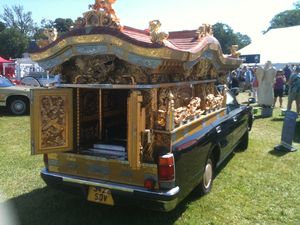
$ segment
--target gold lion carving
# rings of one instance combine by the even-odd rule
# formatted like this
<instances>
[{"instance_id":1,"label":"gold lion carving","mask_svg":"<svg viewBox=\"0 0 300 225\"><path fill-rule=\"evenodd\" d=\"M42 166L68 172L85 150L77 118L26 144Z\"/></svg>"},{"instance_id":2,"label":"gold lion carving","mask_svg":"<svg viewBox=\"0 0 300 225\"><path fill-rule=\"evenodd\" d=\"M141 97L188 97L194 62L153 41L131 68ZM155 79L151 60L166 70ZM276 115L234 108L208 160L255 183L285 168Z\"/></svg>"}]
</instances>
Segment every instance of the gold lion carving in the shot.
<instances>
[{"instance_id":1,"label":"gold lion carving","mask_svg":"<svg viewBox=\"0 0 300 225\"><path fill-rule=\"evenodd\" d=\"M166 40L167 39L169 35L167 33L161 32L160 31L161 24L159 20L154 20L149 22L149 28L151 39L152 42L154 43L163 44L164 40Z\"/></svg>"}]
</instances>

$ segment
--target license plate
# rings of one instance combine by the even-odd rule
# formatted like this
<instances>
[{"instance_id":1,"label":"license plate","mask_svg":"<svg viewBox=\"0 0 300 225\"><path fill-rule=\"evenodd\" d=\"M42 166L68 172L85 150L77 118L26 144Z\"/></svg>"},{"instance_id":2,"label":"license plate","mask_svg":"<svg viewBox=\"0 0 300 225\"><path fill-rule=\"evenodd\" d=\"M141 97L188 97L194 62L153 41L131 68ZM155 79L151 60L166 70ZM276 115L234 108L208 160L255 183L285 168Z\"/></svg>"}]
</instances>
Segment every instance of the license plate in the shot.
<instances>
[{"instance_id":1,"label":"license plate","mask_svg":"<svg viewBox=\"0 0 300 225\"><path fill-rule=\"evenodd\" d=\"M90 201L103 204L110 205L114 205L114 201L110 190L109 189L94 187L90 186L92 187L89 187L88 197L88 201Z\"/></svg>"}]
</instances>

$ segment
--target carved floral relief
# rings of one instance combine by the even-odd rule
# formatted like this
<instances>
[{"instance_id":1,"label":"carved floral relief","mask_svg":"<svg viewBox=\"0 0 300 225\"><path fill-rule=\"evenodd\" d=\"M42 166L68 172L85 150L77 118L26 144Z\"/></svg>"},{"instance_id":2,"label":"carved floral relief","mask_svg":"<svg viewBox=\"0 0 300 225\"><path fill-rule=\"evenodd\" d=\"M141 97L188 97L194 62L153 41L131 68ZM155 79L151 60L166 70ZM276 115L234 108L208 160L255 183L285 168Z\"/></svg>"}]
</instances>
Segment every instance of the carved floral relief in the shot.
<instances>
[{"instance_id":1,"label":"carved floral relief","mask_svg":"<svg viewBox=\"0 0 300 225\"><path fill-rule=\"evenodd\" d=\"M66 106L66 96L42 96L40 100L41 104L41 148L47 148L65 146L67 142L66 137L66 121L67 117L65 108Z\"/></svg>"}]
</instances>

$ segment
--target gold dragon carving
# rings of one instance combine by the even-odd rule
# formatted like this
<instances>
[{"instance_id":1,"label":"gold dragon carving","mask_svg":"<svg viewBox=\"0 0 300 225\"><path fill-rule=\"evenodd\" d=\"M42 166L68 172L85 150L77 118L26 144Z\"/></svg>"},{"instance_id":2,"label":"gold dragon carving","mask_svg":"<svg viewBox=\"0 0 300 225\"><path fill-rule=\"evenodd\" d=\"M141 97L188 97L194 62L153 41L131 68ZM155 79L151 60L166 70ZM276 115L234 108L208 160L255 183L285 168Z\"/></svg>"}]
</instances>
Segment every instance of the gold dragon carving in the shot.
<instances>
[{"instance_id":1,"label":"gold dragon carving","mask_svg":"<svg viewBox=\"0 0 300 225\"><path fill-rule=\"evenodd\" d=\"M138 66L129 63L114 56L110 55L106 55L102 56L81 56L75 57L70 60L66 62L62 65L54 67L50 72L54 74L62 74L61 78L63 83L82 84L99 84L103 83L120 84L143 84L148 83L149 79L149 71Z\"/></svg>"},{"instance_id":2,"label":"gold dragon carving","mask_svg":"<svg viewBox=\"0 0 300 225\"><path fill-rule=\"evenodd\" d=\"M46 148L57 147L65 146L67 141L66 138L66 119L67 115L66 114L65 107L66 97L62 96L43 96L41 99L41 144L42 148Z\"/></svg>"},{"instance_id":3,"label":"gold dragon carving","mask_svg":"<svg viewBox=\"0 0 300 225\"><path fill-rule=\"evenodd\" d=\"M75 75L73 78L72 83L76 84L93 83L102 83L106 82L110 79L109 74L110 72L114 70L114 65L113 61L116 57L107 55L106 56L92 57L88 57L84 56L78 57L75 59L75 63L77 70Z\"/></svg>"},{"instance_id":4,"label":"gold dragon carving","mask_svg":"<svg viewBox=\"0 0 300 225\"><path fill-rule=\"evenodd\" d=\"M216 69L211 60L206 58L203 58L193 67L192 74L194 80L214 79L215 79L218 77L218 73Z\"/></svg>"}]
</instances>

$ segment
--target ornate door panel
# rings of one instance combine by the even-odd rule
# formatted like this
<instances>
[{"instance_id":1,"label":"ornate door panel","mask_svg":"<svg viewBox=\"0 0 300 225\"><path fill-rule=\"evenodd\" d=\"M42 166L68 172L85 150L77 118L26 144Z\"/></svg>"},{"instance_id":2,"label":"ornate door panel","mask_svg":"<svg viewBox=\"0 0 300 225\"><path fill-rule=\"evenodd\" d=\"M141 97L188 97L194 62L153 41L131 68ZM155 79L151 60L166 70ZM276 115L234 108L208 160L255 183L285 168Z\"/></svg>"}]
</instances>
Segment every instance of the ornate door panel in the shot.
<instances>
[{"instance_id":1,"label":"ornate door panel","mask_svg":"<svg viewBox=\"0 0 300 225\"><path fill-rule=\"evenodd\" d=\"M73 149L73 89L37 89L31 91L31 149L32 154L40 154L54 152L61 152L71 150Z\"/></svg>"}]
</instances>

